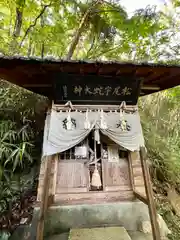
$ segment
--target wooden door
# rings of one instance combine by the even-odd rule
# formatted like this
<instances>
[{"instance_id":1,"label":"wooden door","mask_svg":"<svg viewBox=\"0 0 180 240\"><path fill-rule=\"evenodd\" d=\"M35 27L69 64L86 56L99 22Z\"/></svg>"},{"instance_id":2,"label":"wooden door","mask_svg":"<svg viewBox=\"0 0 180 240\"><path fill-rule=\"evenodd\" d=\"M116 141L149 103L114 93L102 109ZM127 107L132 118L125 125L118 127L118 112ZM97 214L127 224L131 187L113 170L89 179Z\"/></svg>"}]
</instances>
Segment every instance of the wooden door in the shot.
<instances>
[{"instance_id":1,"label":"wooden door","mask_svg":"<svg viewBox=\"0 0 180 240\"><path fill-rule=\"evenodd\" d=\"M132 190L131 184L130 181L129 169L128 160L126 159L119 159L119 162L108 162L108 160L104 160L103 165L104 163L104 181L105 191L109 191L126 190Z\"/></svg>"},{"instance_id":2,"label":"wooden door","mask_svg":"<svg viewBox=\"0 0 180 240\"><path fill-rule=\"evenodd\" d=\"M68 160L62 161L60 160L58 164L58 169L56 187L56 194L61 193L71 193L82 192L86 192L88 191L89 181L88 169L87 168L84 164L84 162L80 160L79 161L75 160Z\"/></svg>"}]
</instances>

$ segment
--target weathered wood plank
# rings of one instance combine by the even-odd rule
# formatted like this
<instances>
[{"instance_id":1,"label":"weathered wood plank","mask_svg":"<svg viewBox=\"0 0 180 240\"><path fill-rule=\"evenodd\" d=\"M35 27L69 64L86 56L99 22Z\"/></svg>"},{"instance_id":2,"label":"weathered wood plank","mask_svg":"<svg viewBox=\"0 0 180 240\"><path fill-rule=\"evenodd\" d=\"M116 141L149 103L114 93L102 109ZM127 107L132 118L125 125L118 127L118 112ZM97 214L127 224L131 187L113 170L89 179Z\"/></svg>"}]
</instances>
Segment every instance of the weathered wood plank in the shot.
<instances>
[{"instance_id":1,"label":"weathered wood plank","mask_svg":"<svg viewBox=\"0 0 180 240\"><path fill-rule=\"evenodd\" d=\"M135 187L135 191L139 192L140 194L141 192L141 196L142 194L145 198L146 196L146 192L144 184L143 186L137 186Z\"/></svg>"},{"instance_id":2,"label":"weathered wood plank","mask_svg":"<svg viewBox=\"0 0 180 240\"><path fill-rule=\"evenodd\" d=\"M131 156L132 166L139 165L141 165L139 152L137 151L133 152L130 153Z\"/></svg>"},{"instance_id":3,"label":"weathered wood plank","mask_svg":"<svg viewBox=\"0 0 180 240\"><path fill-rule=\"evenodd\" d=\"M38 222L37 229L36 240L43 240L44 226L44 220L48 206L49 195L49 191L50 179L49 175L51 172L51 167L52 159L51 157L47 157L43 160L46 161L45 170L45 174L43 184L42 198L40 206L39 220Z\"/></svg>"},{"instance_id":4,"label":"weathered wood plank","mask_svg":"<svg viewBox=\"0 0 180 240\"><path fill-rule=\"evenodd\" d=\"M124 161L121 163L122 162L117 163L107 162L108 161L104 162L104 169L105 173L104 174L105 176L106 186L129 186L130 189L131 187L130 179L129 175L129 172L128 161Z\"/></svg>"},{"instance_id":5,"label":"weathered wood plank","mask_svg":"<svg viewBox=\"0 0 180 240\"><path fill-rule=\"evenodd\" d=\"M129 201L133 201L135 198L133 192L134 191L116 191L114 192L93 192L68 194L56 194L55 197L55 202L64 205L83 204L95 204L111 202Z\"/></svg>"},{"instance_id":6,"label":"weathered wood plank","mask_svg":"<svg viewBox=\"0 0 180 240\"><path fill-rule=\"evenodd\" d=\"M147 205L148 203L148 201L146 197L139 192L138 191L134 191L135 196L141 201L145 204Z\"/></svg>"},{"instance_id":7,"label":"weathered wood plank","mask_svg":"<svg viewBox=\"0 0 180 240\"><path fill-rule=\"evenodd\" d=\"M129 174L131 186L133 191L135 190L134 177L133 173L132 160L130 152L128 154L128 161L129 165L128 163L129 167Z\"/></svg>"},{"instance_id":8,"label":"weathered wood plank","mask_svg":"<svg viewBox=\"0 0 180 240\"><path fill-rule=\"evenodd\" d=\"M105 187L105 191L127 191L132 190L132 187L129 185L123 185L119 186L107 186Z\"/></svg>"},{"instance_id":9,"label":"weathered wood plank","mask_svg":"<svg viewBox=\"0 0 180 240\"><path fill-rule=\"evenodd\" d=\"M143 197L146 197L146 194L145 190L143 174L140 158L140 156L139 152L131 152L129 158L130 164L132 167L131 166L132 175L132 179L133 183L134 191L138 191Z\"/></svg>"},{"instance_id":10,"label":"weathered wood plank","mask_svg":"<svg viewBox=\"0 0 180 240\"><path fill-rule=\"evenodd\" d=\"M70 162L66 161L68 162L59 162L58 167L57 182L56 189L56 193L60 193L65 191L65 189L71 189L75 188L78 189L78 187L80 192L82 188L86 188L87 190L88 186L87 171L88 171L87 167L82 163L74 161L75 162Z\"/></svg>"},{"instance_id":11,"label":"weathered wood plank","mask_svg":"<svg viewBox=\"0 0 180 240\"><path fill-rule=\"evenodd\" d=\"M58 166L59 160L58 159L58 155L56 155L54 159L54 169L53 167L54 171L53 170L54 174L52 184L51 192L53 196L56 194L57 180L58 170Z\"/></svg>"},{"instance_id":12,"label":"weathered wood plank","mask_svg":"<svg viewBox=\"0 0 180 240\"><path fill-rule=\"evenodd\" d=\"M135 167L133 165L132 169L133 167L133 173L134 177L138 176L136 177L140 176L144 175L143 174L141 165L139 165Z\"/></svg>"},{"instance_id":13,"label":"weathered wood plank","mask_svg":"<svg viewBox=\"0 0 180 240\"><path fill-rule=\"evenodd\" d=\"M158 240L161 238L160 235L159 225L157 219L157 215L155 206L154 201L153 194L152 185L150 177L149 170L147 164L147 157L146 153L145 148L141 147L140 152L140 156L142 167L144 178L146 192L148 203L150 217L152 229L153 237L154 240Z\"/></svg>"},{"instance_id":14,"label":"weathered wood plank","mask_svg":"<svg viewBox=\"0 0 180 240\"><path fill-rule=\"evenodd\" d=\"M42 161L41 164L39 179L38 187L37 196L37 201L41 201L42 197L43 188L44 184L45 171L46 165L47 164L46 161ZM53 185L54 171L54 159L52 159L51 168L50 167L48 175L50 180L49 187L49 192L52 192Z\"/></svg>"},{"instance_id":15,"label":"weathered wood plank","mask_svg":"<svg viewBox=\"0 0 180 240\"><path fill-rule=\"evenodd\" d=\"M144 180L142 174L141 176L135 177L134 178L134 183L136 187L140 186L144 186Z\"/></svg>"}]
</instances>

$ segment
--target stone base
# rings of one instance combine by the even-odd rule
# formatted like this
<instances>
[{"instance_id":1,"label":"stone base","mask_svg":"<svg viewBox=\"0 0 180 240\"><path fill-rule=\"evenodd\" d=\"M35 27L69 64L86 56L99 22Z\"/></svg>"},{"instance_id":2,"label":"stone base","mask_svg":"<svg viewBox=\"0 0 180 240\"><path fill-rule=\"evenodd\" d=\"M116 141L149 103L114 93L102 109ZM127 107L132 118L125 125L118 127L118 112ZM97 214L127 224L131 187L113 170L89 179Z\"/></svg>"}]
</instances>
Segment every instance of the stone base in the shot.
<instances>
[{"instance_id":1,"label":"stone base","mask_svg":"<svg viewBox=\"0 0 180 240\"><path fill-rule=\"evenodd\" d=\"M139 226L140 222L149 220L148 207L143 203L138 201L136 202L124 202L104 204L90 205L84 205L62 206L51 206L46 217L45 224L45 236L63 233L68 231L73 228L84 228L101 227L108 226L106 227L115 226L119 226L123 227L127 230L132 231L137 231ZM35 208L34 213L34 217L32 225L37 226L37 221L39 213L39 208Z\"/></svg>"}]
</instances>

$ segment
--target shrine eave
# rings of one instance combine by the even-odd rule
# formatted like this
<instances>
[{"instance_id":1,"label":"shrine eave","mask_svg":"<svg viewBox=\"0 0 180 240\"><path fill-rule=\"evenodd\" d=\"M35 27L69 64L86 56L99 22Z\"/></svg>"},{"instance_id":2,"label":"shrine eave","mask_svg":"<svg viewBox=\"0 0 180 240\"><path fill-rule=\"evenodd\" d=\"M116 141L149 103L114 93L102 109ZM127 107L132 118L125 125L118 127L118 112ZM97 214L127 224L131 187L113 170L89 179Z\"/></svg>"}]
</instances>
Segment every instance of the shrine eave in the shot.
<instances>
[{"instance_id":1,"label":"shrine eave","mask_svg":"<svg viewBox=\"0 0 180 240\"><path fill-rule=\"evenodd\" d=\"M2 56L4 57L0 57L0 78L39 94L46 96L53 99L53 84L52 77L54 73L64 73L73 75L86 75L110 77L118 80L118 77L125 77L140 78L144 81L141 86L141 96L147 95L156 92L171 88L180 85L180 65L175 65L153 64L145 63L137 64L128 62L106 62L78 61L73 61L50 59L43 59L19 57L6 57Z\"/></svg>"}]
</instances>

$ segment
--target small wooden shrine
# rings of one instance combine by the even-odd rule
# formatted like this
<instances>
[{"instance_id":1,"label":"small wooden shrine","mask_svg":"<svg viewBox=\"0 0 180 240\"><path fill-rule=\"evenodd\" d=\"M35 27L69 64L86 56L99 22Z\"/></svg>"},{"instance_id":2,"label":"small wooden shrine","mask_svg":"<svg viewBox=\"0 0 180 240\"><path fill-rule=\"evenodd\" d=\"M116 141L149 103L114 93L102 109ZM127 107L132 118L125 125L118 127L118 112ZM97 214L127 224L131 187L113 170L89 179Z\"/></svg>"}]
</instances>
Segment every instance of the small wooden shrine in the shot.
<instances>
[{"instance_id":1,"label":"small wooden shrine","mask_svg":"<svg viewBox=\"0 0 180 240\"><path fill-rule=\"evenodd\" d=\"M43 232L47 209L54 205L69 206L86 204L90 205L110 203L131 202L139 200L148 205L154 239L159 240L160 236L157 219L147 162L146 150L137 105L138 97L179 85L180 81L180 68L176 66L150 65L146 64L139 65L126 63L71 62L63 61L16 58L0 58L0 77L25 88L48 97L52 101L47 113L44 131L42 162L40 171L37 201L40 208L36 240L43 239Z\"/></svg>"}]
</instances>

